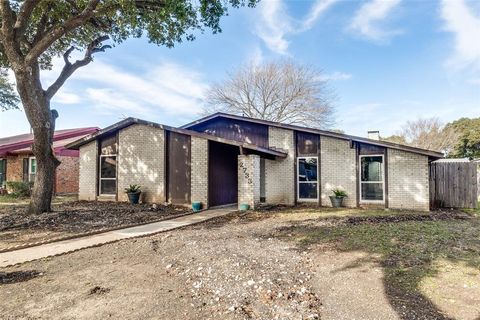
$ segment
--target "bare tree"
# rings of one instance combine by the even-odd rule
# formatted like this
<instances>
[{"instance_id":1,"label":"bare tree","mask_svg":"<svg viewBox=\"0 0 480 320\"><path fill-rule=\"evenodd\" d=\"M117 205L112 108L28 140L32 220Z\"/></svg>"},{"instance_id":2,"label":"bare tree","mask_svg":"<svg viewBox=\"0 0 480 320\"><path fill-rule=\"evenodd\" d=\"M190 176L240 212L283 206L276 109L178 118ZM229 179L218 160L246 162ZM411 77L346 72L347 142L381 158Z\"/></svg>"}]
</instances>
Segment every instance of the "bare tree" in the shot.
<instances>
[{"instance_id":1,"label":"bare tree","mask_svg":"<svg viewBox=\"0 0 480 320\"><path fill-rule=\"evenodd\" d=\"M414 121L408 121L402 128L400 132L396 135L382 139L393 142L402 142L415 147L443 152L447 155L452 151L458 139L458 134L451 127L447 127L441 123L439 119L434 117L435 118L418 119Z\"/></svg>"},{"instance_id":2,"label":"bare tree","mask_svg":"<svg viewBox=\"0 0 480 320\"><path fill-rule=\"evenodd\" d=\"M247 64L234 73L229 75L223 83L213 85L206 95L206 106L203 113L222 112L284 123L321 128L330 128L334 123L333 92L328 88L327 83L322 77L321 72L313 68L287 61L280 61L261 65Z\"/></svg>"}]
</instances>

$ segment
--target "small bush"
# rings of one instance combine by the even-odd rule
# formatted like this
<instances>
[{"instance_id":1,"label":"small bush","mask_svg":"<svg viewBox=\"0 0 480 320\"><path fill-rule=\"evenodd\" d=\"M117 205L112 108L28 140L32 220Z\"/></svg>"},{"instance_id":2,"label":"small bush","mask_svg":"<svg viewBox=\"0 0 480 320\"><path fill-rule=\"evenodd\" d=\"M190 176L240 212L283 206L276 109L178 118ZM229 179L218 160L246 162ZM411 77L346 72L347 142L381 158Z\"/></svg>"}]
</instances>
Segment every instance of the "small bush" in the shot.
<instances>
[{"instance_id":1,"label":"small bush","mask_svg":"<svg viewBox=\"0 0 480 320\"><path fill-rule=\"evenodd\" d=\"M340 197L347 197L347 193L343 190L339 188L335 188L337 189L333 189L332 191L335 197L339 198Z\"/></svg>"},{"instance_id":2,"label":"small bush","mask_svg":"<svg viewBox=\"0 0 480 320\"><path fill-rule=\"evenodd\" d=\"M132 184L133 185L129 185L129 187L125 188L125 192L128 193L136 193L141 192L140 188L142 187L140 185Z\"/></svg>"},{"instance_id":3,"label":"small bush","mask_svg":"<svg viewBox=\"0 0 480 320\"><path fill-rule=\"evenodd\" d=\"M33 186L33 182L15 181L7 181L6 184L6 188L9 194L12 194L16 196L23 197L28 197L31 195L31 191Z\"/></svg>"}]
</instances>

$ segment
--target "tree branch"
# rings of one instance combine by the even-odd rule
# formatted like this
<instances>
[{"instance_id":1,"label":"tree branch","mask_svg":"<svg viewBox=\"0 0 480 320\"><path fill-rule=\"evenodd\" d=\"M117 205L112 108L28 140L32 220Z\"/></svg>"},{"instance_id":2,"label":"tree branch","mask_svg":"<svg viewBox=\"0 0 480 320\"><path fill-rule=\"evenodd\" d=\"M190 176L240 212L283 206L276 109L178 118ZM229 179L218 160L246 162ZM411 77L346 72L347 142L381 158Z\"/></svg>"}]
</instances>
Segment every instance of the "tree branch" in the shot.
<instances>
[{"instance_id":1,"label":"tree branch","mask_svg":"<svg viewBox=\"0 0 480 320\"><path fill-rule=\"evenodd\" d=\"M73 16L66 20L64 24L53 29L43 36L34 46L27 55L25 60L28 65L35 60L56 41L69 32L80 26L90 19L94 14L97 6L100 0L90 0L85 8L82 12L77 15Z\"/></svg>"},{"instance_id":2,"label":"tree branch","mask_svg":"<svg viewBox=\"0 0 480 320\"><path fill-rule=\"evenodd\" d=\"M69 57L75 48L72 46L65 52L63 56L65 64L59 76L51 86L45 91L45 95L47 99L51 99L58 91L63 85L66 81L75 71L81 67L88 65L93 59L92 55L99 52L103 52L107 49L112 47L109 45L99 46L110 37L106 36L101 36L90 43L90 44L87 48L83 59L75 61L74 63L70 63Z\"/></svg>"},{"instance_id":3,"label":"tree branch","mask_svg":"<svg viewBox=\"0 0 480 320\"><path fill-rule=\"evenodd\" d=\"M0 6L1 22L2 22L0 35L0 39L3 44L4 49L8 59L14 68L18 68L21 63L21 54L20 50L19 43L15 41L14 29L13 28L15 17L15 12L11 9L9 0L0 0Z\"/></svg>"},{"instance_id":4,"label":"tree branch","mask_svg":"<svg viewBox=\"0 0 480 320\"><path fill-rule=\"evenodd\" d=\"M25 30L28 24L28 21L32 13L35 8L41 1L42 0L25 0L19 11L14 27L15 36L18 42L21 38L25 38Z\"/></svg>"}]
</instances>

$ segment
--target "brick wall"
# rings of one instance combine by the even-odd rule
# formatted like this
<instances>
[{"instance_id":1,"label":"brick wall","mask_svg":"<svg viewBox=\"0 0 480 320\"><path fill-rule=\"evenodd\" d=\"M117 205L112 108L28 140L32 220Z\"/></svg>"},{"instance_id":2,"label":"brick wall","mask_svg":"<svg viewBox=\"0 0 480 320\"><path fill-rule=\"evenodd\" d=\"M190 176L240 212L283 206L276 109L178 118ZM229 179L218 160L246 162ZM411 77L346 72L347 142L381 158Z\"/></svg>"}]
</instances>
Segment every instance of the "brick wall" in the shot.
<instances>
[{"instance_id":1,"label":"brick wall","mask_svg":"<svg viewBox=\"0 0 480 320\"><path fill-rule=\"evenodd\" d=\"M97 145L96 141L88 143L80 148L79 165L79 200L96 200L96 194L97 174L96 170L97 166Z\"/></svg>"},{"instance_id":2,"label":"brick wall","mask_svg":"<svg viewBox=\"0 0 480 320\"><path fill-rule=\"evenodd\" d=\"M25 158L29 157L28 155L26 156L7 156L6 161L7 159L7 164L6 181L23 181L23 158Z\"/></svg>"},{"instance_id":3,"label":"brick wall","mask_svg":"<svg viewBox=\"0 0 480 320\"><path fill-rule=\"evenodd\" d=\"M388 202L389 208L402 209L409 209L425 211L429 211L429 176L428 157L426 156L394 149L388 149L387 153L388 169Z\"/></svg>"},{"instance_id":4,"label":"brick wall","mask_svg":"<svg viewBox=\"0 0 480 320\"><path fill-rule=\"evenodd\" d=\"M78 193L79 187L79 158L77 157L58 156L57 158L61 161L61 164L57 167L56 171L56 175L55 188L57 194L68 193Z\"/></svg>"},{"instance_id":5,"label":"brick wall","mask_svg":"<svg viewBox=\"0 0 480 320\"><path fill-rule=\"evenodd\" d=\"M294 153L294 148L295 148L293 131L274 127L269 127L269 146L272 147L281 148L289 152L286 159L270 160L265 160L265 180L266 202L269 203L280 203L292 205L295 203L295 183L294 168L295 164Z\"/></svg>"},{"instance_id":6,"label":"brick wall","mask_svg":"<svg viewBox=\"0 0 480 320\"><path fill-rule=\"evenodd\" d=\"M191 201L200 201L205 209L208 205L208 140L192 136L191 139Z\"/></svg>"},{"instance_id":7,"label":"brick wall","mask_svg":"<svg viewBox=\"0 0 480 320\"><path fill-rule=\"evenodd\" d=\"M344 199L344 206L353 207L357 206L356 195L357 186L356 183L356 150L350 147L350 142L345 140L321 136L320 140L321 144L321 167L320 171L321 179L321 194L323 206L331 206L329 196L333 195L331 190L338 187L347 191L348 197Z\"/></svg>"},{"instance_id":8,"label":"brick wall","mask_svg":"<svg viewBox=\"0 0 480 320\"><path fill-rule=\"evenodd\" d=\"M238 205L245 204L249 204L250 208L254 209L260 202L260 157L257 155L238 155Z\"/></svg>"},{"instance_id":9,"label":"brick wall","mask_svg":"<svg viewBox=\"0 0 480 320\"><path fill-rule=\"evenodd\" d=\"M142 195L142 200L146 202L165 202L165 170L164 166L165 152L164 148L165 142L165 135L164 130L150 126L138 124L134 124L119 131L118 136L119 145L118 146L117 172L118 178L117 184L118 196L118 201L126 201L129 199L123 190L131 184L136 184L141 185Z\"/></svg>"}]
</instances>

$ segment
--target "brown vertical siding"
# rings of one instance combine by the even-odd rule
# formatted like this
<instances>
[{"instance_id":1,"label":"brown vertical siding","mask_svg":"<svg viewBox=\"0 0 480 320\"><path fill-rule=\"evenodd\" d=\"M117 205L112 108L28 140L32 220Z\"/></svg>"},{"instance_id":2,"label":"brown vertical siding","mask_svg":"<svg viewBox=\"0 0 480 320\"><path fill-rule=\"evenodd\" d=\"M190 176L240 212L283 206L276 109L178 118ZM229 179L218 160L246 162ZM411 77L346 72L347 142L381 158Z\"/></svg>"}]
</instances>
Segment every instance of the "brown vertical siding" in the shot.
<instances>
[{"instance_id":1,"label":"brown vertical siding","mask_svg":"<svg viewBox=\"0 0 480 320\"><path fill-rule=\"evenodd\" d=\"M382 155L386 152L386 148L384 147L378 146L362 143L357 143L359 150L359 155Z\"/></svg>"},{"instance_id":2,"label":"brown vertical siding","mask_svg":"<svg viewBox=\"0 0 480 320\"><path fill-rule=\"evenodd\" d=\"M177 204L187 204L191 202L191 138L190 136L173 132L168 132L167 143L167 151L168 163L167 167L168 177L168 197L170 202Z\"/></svg>"},{"instance_id":3,"label":"brown vertical siding","mask_svg":"<svg viewBox=\"0 0 480 320\"><path fill-rule=\"evenodd\" d=\"M315 134L297 131L296 134L296 151L298 156L317 156L319 148L319 142L320 140L319 135Z\"/></svg>"},{"instance_id":4,"label":"brown vertical siding","mask_svg":"<svg viewBox=\"0 0 480 320\"><path fill-rule=\"evenodd\" d=\"M243 142L254 144L264 147L268 147L268 125L260 124L245 121L223 118L216 118L209 121L193 126L189 130L206 133L227 139Z\"/></svg>"}]
</instances>

